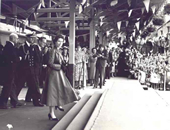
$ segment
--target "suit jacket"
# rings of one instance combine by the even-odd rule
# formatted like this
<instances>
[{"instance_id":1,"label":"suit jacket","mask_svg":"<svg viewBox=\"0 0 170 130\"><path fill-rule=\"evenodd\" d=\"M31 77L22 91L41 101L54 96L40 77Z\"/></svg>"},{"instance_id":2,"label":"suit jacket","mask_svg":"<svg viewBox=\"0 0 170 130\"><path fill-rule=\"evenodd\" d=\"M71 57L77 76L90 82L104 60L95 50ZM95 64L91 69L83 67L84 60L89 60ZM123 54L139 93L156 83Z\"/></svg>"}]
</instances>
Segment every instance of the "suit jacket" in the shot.
<instances>
[{"instance_id":1,"label":"suit jacket","mask_svg":"<svg viewBox=\"0 0 170 130\"><path fill-rule=\"evenodd\" d=\"M105 67L106 66L107 58L108 60L107 55L107 53L105 51L101 52L100 51L96 54L99 55L103 55L99 57L98 56L96 64L96 68L100 68L98 69Z\"/></svg>"},{"instance_id":2,"label":"suit jacket","mask_svg":"<svg viewBox=\"0 0 170 130\"><path fill-rule=\"evenodd\" d=\"M30 68L28 69L33 68L38 68L40 67L41 57L40 52L38 46L39 45L32 45L28 46L26 43L20 47L19 50L19 54L22 58L22 60L20 66L20 67L25 69L28 68L26 69Z\"/></svg>"},{"instance_id":3,"label":"suit jacket","mask_svg":"<svg viewBox=\"0 0 170 130\"><path fill-rule=\"evenodd\" d=\"M4 58L5 70L6 79L7 81L12 79L10 78L14 78L16 72L16 68L20 60L18 55L17 54L17 50L14 46L10 41L7 41L3 51Z\"/></svg>"}]
</instances>

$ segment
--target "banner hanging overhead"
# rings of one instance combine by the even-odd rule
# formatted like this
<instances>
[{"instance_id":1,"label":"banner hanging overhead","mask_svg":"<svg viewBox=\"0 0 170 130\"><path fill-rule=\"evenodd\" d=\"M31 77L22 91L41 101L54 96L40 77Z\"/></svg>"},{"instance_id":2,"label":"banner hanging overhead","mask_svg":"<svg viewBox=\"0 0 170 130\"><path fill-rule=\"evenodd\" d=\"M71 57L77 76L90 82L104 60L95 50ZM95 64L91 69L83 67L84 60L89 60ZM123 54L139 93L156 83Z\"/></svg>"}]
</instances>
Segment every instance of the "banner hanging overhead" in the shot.
<instances>
[{"instance_id":1,"label":"banner hanging overhead","mask_svg":"<svg viewBox=\"0 0 170 130\"><path fill-rule=\"evenodd\" d=\"M138 30L139 30L140 24L140 22L138 22L135 24Z\"/></svg>"},{"instance_id":2,"label":"banner hanging overhead","mask_svg":"<svg viewBox=\"0 0 170 130\"><path fill-rule=\"evenodd\" d=\"M150 0L144 0L143 2L147 11L148 12L149 12L149 8Z\"/></svg>"},{"instance_id":3,"label":"banner hanging overhead","mask_svg":"<svg viewBox=\"0 0 170 130\"><path fill-rule=\"evenodd\" d=\"M118 23L117 21L117 26L119 31L120 31L121 25L121 21L119 21Z\"/></svg>"},{"instance_id":4,"label":"banner hanging overhead","mask_svg":"<svg viewBox=\"0 0 170 130\"><path fill-rule=\"evenodd\" d=\"M65 26L67 29L69 22L69 21L65 21Z\"/></svg>"},{"instance_id":5,"label":"banner hanging overhead","mask_svg":"<svg viewBox=\"0 0 170 130\"><path fill-rule=\"evenodd\" d=\"M45 8L45 4L44 0L40 0L41 5Z\"/></svg>"},{"instance_id":6,"label":"banner hanging overhead","mask_svg":"<svg viewBox=\"0 0 170 130\"><path fill-rule=\"evenodd\" d=\"M131 6L131 0L127 0L128 5Z\"/></svg>"},{"instance_id":7,"label":"banner hanging overhead","mask_svg":"<svg viewBox=\"0 0 170 130\"><path fill-rule=\"evenodd\" d=\"M113 0L112 2L111 0L110 6L115 6L118 2L118 0Z\"/></svg>"},{"instance_id":8,"label":"banner hanging overhead","mask_svg":"<svg viewBox=\"0 0 170 130\"><path fill-rule=\"evenodd\" d=\"M132 37L135 37L136 33L135 29L132 35L134 36Z\"/></svg>"},{"instance_id":9,"label":"banner hanging overhead","mask_svg":"<svg viewBox=\"0 0 170 130\"><path fill-rule=\"evenodd\" d=\"M141 9L142 13L143 14L145 10L145 8L143 8Z\"/></svg>"},{"instance_id":10,"label":"banner hanging overhead","mask_svg":"<svg viewBox=\"0 0 170 130\"><path fill-rule=\"evenodd\" d=\"M80 5L79 8L79 14L82 13L83 9L82 5Z\"/></svg>"},{"instance_id":11,"label":"banner hanging overhead","mask_svg":"<svg viewBox=\"0 0 170 130\"><path fill-rule=\"evenodd\" d=\"M156 6L155 5L151 7L153 14L155 14Z\"/></svg>"},{"instance_id":12,"label":"banner hanging overhead","mask_svg":"<svg viewBox=\"0 0 170 130\"><path fill-rule=\"evenodd\" d=\"M132 8L130 11L129 9L128 16L129 17L130 17L132 13Z\"/></svg>"}]
</instances>

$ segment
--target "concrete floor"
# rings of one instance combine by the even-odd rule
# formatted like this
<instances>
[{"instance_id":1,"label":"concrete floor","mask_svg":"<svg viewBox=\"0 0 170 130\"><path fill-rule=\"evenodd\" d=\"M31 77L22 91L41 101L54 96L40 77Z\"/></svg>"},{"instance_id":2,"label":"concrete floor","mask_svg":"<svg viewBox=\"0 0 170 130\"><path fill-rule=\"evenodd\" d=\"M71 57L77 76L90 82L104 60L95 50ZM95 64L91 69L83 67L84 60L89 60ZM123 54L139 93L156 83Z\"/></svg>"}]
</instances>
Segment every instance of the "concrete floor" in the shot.
<instances>
[{"instance_id":1,"label":"concrete floor","mask_svg":"<svg viewBox=\"0 0 170 130\"><path fill-rule=\"evenodd\" d=\"M170 128L170 91L156 91L150 88L148 90L144 90L137 80L132 80L121 78L113 78L112 81L110 85L111 86L104 99L101 107L98 114L93 123L91 130L169 130Z\"/></svg>"},{"instance_id":2,"label":"concrete floor","mask_svg":"<svg viewBox=\"0 0 170 130\"><path fill-rule=\"evenodd\" d=\"M82 97L86 94L91 94L97 91L104 91L108 89L108 90L97 113L98 113L94 120L93 124L92 122L91 130L169 130L170 128L170 91L160 91L149 88L147 91L142 88L146 86L141 86L139 82L136 80L132 80L124 78L120 78L116 77L109 80L107 80L106 85L102 88L104 89L92 89L92 86L88 86L83 90L84 89L79 90L80 92L80 97ZM24 99L25 95L27 91L27 88L23 88L22 91L19 96L19 100Z\"/></svg>"}]
</instances>

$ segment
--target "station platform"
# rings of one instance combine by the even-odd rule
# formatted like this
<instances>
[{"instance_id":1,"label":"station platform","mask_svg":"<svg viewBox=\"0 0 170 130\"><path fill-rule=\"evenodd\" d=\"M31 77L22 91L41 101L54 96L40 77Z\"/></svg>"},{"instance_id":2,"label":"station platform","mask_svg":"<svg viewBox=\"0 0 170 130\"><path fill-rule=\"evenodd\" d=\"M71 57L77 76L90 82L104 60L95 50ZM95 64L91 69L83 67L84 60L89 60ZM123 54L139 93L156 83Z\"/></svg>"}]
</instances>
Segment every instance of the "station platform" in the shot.
<instances>
[{"instance_id":1,"label":"station platform","mask_svg":"<svg viewBox=\"0 0 170 130\"><path fill-rule=\"evenodd\" d=\"M106 83L103 89L93 89L92 86L87 86L84 90L80 90L80 96L82 97L80 101L71 103L64 106L65 111L61 112L56 110L56 114L60 121L58 122L53 121L49 121L47 116L49 111L48 107L33 107L32 103L28 103L24 106L17 108L13 108L6 110L0 110L0 130L7 130L7 124L10 124L14 127L10 130L75 130L169 130L170 114L170 91L158 91L148 87L148 90L144 90L142 85L136 80L124 78L115 77L105 81ZM20 100L23 100L26 92L26 88L24 88L19 96Z\"/></svg>"}]
</instances>

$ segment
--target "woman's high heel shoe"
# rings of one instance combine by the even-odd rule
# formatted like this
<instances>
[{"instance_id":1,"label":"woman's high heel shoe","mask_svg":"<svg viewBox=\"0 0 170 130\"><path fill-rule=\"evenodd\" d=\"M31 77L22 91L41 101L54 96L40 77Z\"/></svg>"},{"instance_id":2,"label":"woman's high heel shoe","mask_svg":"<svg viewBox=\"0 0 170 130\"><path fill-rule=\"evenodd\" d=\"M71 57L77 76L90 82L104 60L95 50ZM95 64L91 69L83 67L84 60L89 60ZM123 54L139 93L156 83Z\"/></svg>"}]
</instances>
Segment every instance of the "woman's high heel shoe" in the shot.
<instances>
[{"instance_id":1,"label":"woman's high heel shoe","mask_svg":"<svg viewBox=\"0 0 170 130\"><path fill-rule=\"evenodd\" d=\"M64 110L61 106L57 106L57 107L60 111L64 111Z\"/></svg>"},{"instance_id":2,"label":"woman's high heel shoe","mask_svg":"<svg viewBox=\"0 0 170 130\"><path fill-rule=\"evenodd\" d=\"M49 120L58 121L60 120L57 118L52 118L51 114L48 114L48 116Z\"/></svg>"}]
</instances>

